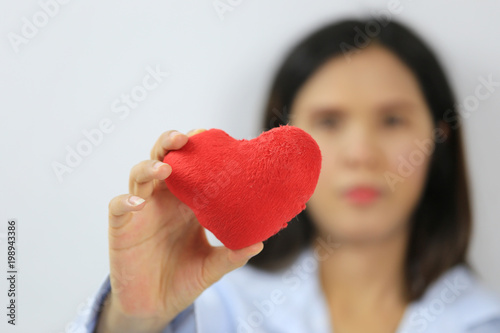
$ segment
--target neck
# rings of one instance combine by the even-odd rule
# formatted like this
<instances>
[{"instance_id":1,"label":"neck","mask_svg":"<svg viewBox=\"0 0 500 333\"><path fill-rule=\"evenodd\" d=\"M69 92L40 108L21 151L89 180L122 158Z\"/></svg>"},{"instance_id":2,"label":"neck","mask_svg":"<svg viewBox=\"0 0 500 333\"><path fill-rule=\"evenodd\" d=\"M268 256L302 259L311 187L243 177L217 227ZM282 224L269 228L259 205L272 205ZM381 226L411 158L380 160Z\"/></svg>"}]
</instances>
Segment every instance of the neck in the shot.
<instances>
[{"instance_id":1,"label":"neck","mask_svg":"<svg viewBox=\"0 0 500 333\"><path fill-rule=\"evenodd\" d=\"M329 255L319 263L321 285L329 304L333 307L338 307L350 311L361 312L384 308L391 309L398 308L402 309L406 306L405 295L404 265L408 233L406 229L395 231L385 237L376 240L352 242L344 241L328 251ZM328 246L325 236L317 236L314 242L315 249Z\"/></svg>"}]
</instances>

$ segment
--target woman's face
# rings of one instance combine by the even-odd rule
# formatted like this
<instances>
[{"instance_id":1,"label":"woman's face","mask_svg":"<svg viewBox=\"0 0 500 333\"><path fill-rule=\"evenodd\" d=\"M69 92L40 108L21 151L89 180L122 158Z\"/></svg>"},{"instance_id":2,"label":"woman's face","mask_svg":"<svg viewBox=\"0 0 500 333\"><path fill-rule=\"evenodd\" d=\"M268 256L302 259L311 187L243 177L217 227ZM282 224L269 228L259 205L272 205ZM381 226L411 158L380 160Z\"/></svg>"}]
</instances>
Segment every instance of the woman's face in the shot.
<instances>
[{"instance_id":1,"label":"woman's face","mask_svg":"<svg viewBox=\"0 0 500 333\"><path fill-rule=\"evenodd\" d=\"M334 235L341 241L373 241L388 235L406 225L421 195L425 182L429 162L434 146L434 130L431 115L414 75L398 58L385 48L378 46L370 46L347 59L340 56L331 59L310 77L301 88L295 98L290 114L290 124L302 128L316 140L322 153L322 168L316 189L307 204L307 210L320 232Z\"/></svg>"}]
</instances>

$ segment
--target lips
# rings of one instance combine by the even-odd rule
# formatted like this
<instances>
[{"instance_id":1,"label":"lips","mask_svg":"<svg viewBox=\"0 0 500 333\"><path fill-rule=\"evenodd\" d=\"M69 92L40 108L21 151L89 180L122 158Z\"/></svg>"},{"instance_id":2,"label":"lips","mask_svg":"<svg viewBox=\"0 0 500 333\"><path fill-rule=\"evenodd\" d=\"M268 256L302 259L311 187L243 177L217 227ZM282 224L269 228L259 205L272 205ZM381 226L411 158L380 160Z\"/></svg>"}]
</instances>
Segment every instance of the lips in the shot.
<instances>
[{"instance_id":1,"label":"lips","mask_svg":"<svg viewBox=\"0 0 500 333\"><path fill-rule=\"evenodd\" d=\"M345 192L345 197L350 201L354 203L361 204L365 204L370 203L377 199L381 195L381 191L377 188L364 186L357 186L359 187L354 187Z\"/></svg>"}]
</instances>

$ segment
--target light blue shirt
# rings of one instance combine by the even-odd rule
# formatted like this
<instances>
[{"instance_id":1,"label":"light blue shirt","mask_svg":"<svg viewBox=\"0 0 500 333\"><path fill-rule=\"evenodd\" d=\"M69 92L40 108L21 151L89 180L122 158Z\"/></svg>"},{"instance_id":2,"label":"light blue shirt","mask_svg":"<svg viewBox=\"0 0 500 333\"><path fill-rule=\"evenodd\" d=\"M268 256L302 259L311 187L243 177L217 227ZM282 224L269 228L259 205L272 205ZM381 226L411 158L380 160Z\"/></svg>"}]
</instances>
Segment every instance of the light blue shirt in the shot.
<instances>
[{"instance_id":1,"label":"light blue shirt","mask_svg":"<svg viewBox=\"0 0 500 333\"><path fill-rule=\"evenodd\" d=\"M164 333L333 333L325 297L320 287L318 260L312 247L308 247L302 251L293 264L286 269L275 273L268 272L246 265L227 274L207 289L187 308L183 311L164 329ZM406 309L396 333L500 333L500 296L487 289L483 284L469 269L462 265L457 265L445 273L428 288L422 298L410 304ZM91 308L77 317L73 323L75 333L92 333L95 327L100 308L105 297L110 291L109 273L104 282L93 297Z\"/></svg>"}]
</instances>

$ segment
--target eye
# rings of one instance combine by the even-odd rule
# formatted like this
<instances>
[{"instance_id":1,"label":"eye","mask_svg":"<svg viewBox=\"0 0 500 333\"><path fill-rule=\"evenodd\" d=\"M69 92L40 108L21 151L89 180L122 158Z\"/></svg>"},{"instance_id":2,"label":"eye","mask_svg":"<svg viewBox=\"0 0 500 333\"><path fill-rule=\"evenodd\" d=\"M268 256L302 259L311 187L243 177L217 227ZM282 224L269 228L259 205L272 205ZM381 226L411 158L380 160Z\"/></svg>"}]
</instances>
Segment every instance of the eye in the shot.
<instances>
[{"instance_id":1,"label":"eye","mask_svg":"<svg viewBox=\"0 0 500 333\"><path fill-rule=\"evenodd\" d=\"M340 122L339 118L334 115L325 115L318 119L317 120L317 126L327 129L333 129L338 127Z\"/></svg>"},{"instance_id":2,"label":"eye","mask_svg":"<svg viewBox=\"0 0 500 333\"><path fill-rule=\"evenodd\" d=\"M332 117L326 117L320 120L320 124L324 126L333 127L337 125L337 120Z\"/></svg>"},{"instance_id":3,"label":"eye","mask_svg":"<svg viewBox=\"0 0 500 333\"><path fill-rule=\"evenodd\" d=\"M384 121L383 122L385 126L390 127L394 127L402 125L404 122L404 121L401 117L393 115L389 115L384 117Z\"/></svg>"}]
</instances>

